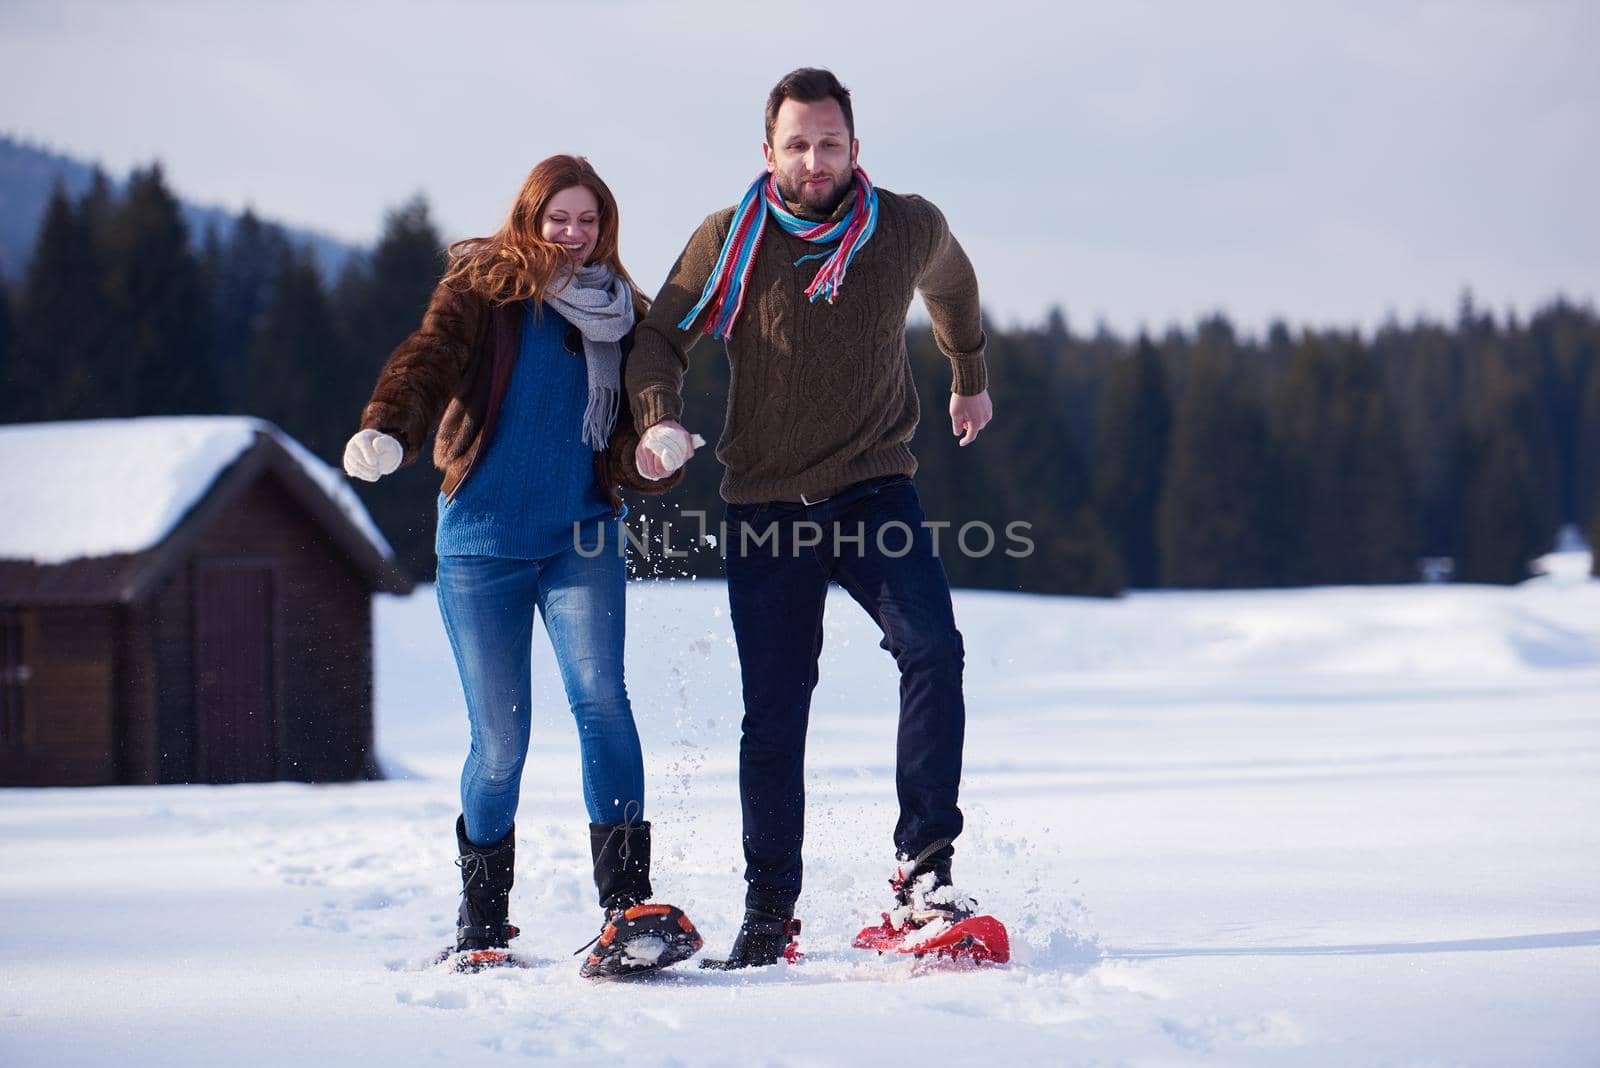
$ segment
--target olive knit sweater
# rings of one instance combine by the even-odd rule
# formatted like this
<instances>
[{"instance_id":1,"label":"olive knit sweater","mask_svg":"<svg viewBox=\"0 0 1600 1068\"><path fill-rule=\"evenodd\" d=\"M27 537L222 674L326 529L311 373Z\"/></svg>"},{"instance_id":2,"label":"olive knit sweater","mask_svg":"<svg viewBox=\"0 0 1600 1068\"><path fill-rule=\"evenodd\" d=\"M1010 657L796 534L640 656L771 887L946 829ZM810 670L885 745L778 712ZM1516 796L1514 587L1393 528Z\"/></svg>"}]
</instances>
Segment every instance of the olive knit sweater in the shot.
<instances>
[{"instance_id":1,"label":"olive knit sweater","mask_svg":"<svg viewBox=\"0 0 1600 1068\"><path fill-rule=\"evenodd\" d=\"M731 504L815 499L874 476L915 473L916 461L908 447L920 415L905 339L907 313L915 292L923 294L938 348L952 361L954 393L971 396L987 389L977 283L971 265L936 206L915 195L898 195L879 188L879 227L851 264L835 303L809 301L804 292L821 261L794 262L826 248L789 235L769 216L747 289L744 307L727 340L730 380L725 426L715 452L726 469L720 495ZM705 312L687 332L677 325L697 302L728 234L734 208L709 215L691 238L637 332L626 370L626 387L640 432L657 422L682 416L681 387L690 349L700 338ZM829 217L836 220L850 210L853 194Z\"/></svg>"}]
</instances>

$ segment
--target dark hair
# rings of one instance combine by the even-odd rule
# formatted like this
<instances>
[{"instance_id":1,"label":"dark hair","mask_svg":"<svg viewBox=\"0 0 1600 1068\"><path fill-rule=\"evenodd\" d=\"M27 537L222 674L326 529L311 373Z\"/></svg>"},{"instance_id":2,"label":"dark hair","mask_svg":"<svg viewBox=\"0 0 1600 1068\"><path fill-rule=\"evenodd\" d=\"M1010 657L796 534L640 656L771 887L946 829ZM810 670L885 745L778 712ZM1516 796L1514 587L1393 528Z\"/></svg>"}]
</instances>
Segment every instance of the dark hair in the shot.
<instances>
[{"instance_id":1,"label":"dark hair","mask_svg":"<svg viewBox=\"0 0 1600 1068\"><path fill-rule=\"evenodd\" d=\"M786 98L806 102L815 102L831 98L839 104L846 123L850 138L854 140L854 123L849 90L843 86L832 72L822 68L799 68L784 76L769 93L765 113L765 127L767 142L771 143L779 109Z\"/></svg>"}]
</instances>

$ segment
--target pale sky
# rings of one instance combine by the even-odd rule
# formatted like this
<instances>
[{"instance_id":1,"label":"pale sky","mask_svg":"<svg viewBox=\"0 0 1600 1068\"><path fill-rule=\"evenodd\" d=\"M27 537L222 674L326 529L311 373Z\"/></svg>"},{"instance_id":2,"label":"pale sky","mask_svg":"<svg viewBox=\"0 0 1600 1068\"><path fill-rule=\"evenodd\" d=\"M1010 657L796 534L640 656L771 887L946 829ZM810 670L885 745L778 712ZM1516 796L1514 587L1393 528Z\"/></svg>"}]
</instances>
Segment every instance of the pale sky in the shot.
<instances>
[{"instance_id":1,"label":"pale sky","mask_svg":"<svg viewBox=\"0 0 1600 1068\"><path fill-rule=\"evenodd\" d=\"M1035 322L1058 303L1076 328L1158 329L1220 308L1250 331L1279 315L1293 324L1374 325L1388 313L1451 318L1464 285L1487 307L1526 310L1559 293L1593 302L1600 286L1600 2L1081 3L967 2L788 4L697 2L74 3L0 3L0 131L103 164L115 174L158 158L179 194L369 244L388 209L423 190L448 240L496 230L530 166L555 151L587 154L620 198L624 262L653 291L701 218L734 201L761 166L762 110L770 85L794 66L829 66L853 92L862 166L881 187L926 195L940 205L977 267L986 307L1001 323Z\"/></svg>"}]
</instances>

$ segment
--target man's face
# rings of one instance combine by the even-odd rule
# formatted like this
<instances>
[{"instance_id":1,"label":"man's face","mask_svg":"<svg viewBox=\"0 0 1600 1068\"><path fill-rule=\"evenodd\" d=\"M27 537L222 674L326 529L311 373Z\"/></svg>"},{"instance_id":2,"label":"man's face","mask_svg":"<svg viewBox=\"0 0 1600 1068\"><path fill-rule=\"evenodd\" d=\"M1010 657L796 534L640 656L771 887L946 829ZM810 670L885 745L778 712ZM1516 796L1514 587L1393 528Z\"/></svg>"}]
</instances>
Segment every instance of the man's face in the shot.
<instances>
[{"instance_id":1,"label":"man's face","mask_svg":"<svg viewBox=\"0 0 1600 1068\"><path fill-rule=\"evenodd\" d=\"M762 144L768 172L775 174L780 194L790 203L802 205L812 213L830 214L848 193L852 181L851 170L859 150L859 143L851 138L842 110L837 101L829 98L821 101L805 102L787 98L779 107L770 143Z\"/></svg>"}]
</instances>

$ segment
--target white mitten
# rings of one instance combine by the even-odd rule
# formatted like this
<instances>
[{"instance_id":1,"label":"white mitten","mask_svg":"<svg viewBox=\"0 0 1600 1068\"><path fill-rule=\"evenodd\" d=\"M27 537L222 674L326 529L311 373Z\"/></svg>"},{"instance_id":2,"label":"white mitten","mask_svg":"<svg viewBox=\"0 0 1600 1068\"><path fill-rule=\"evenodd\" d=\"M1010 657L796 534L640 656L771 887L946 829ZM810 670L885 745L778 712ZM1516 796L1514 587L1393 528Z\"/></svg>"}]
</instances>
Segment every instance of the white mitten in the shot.
<instances>
[{"instance_id":1,"label":"white mitten","mask_svg":"<svg viewBox=\"0 0 1600 1068\"><path fill-rule=\"evenodd\" d=\"M374 482L397 469L403 458L403 446L393 437L373 429L364 429L355 434L346 445L343 458L344 469L349 476L370 482Z\"/></svg>"},{"instance_id":2,"label":"white mitten","mask_svg":"<svg viewBox=\"0 0 1600 1068\"><path fill-rule=\"evenodd\" d=\"M659 460L669 475L681 467L688 459L692 448L702 448L707 442L698 434L690 435L679 429L661 424L656 424L647 429L641 439L641 443Z\"/></svg>"}]
</instances>

